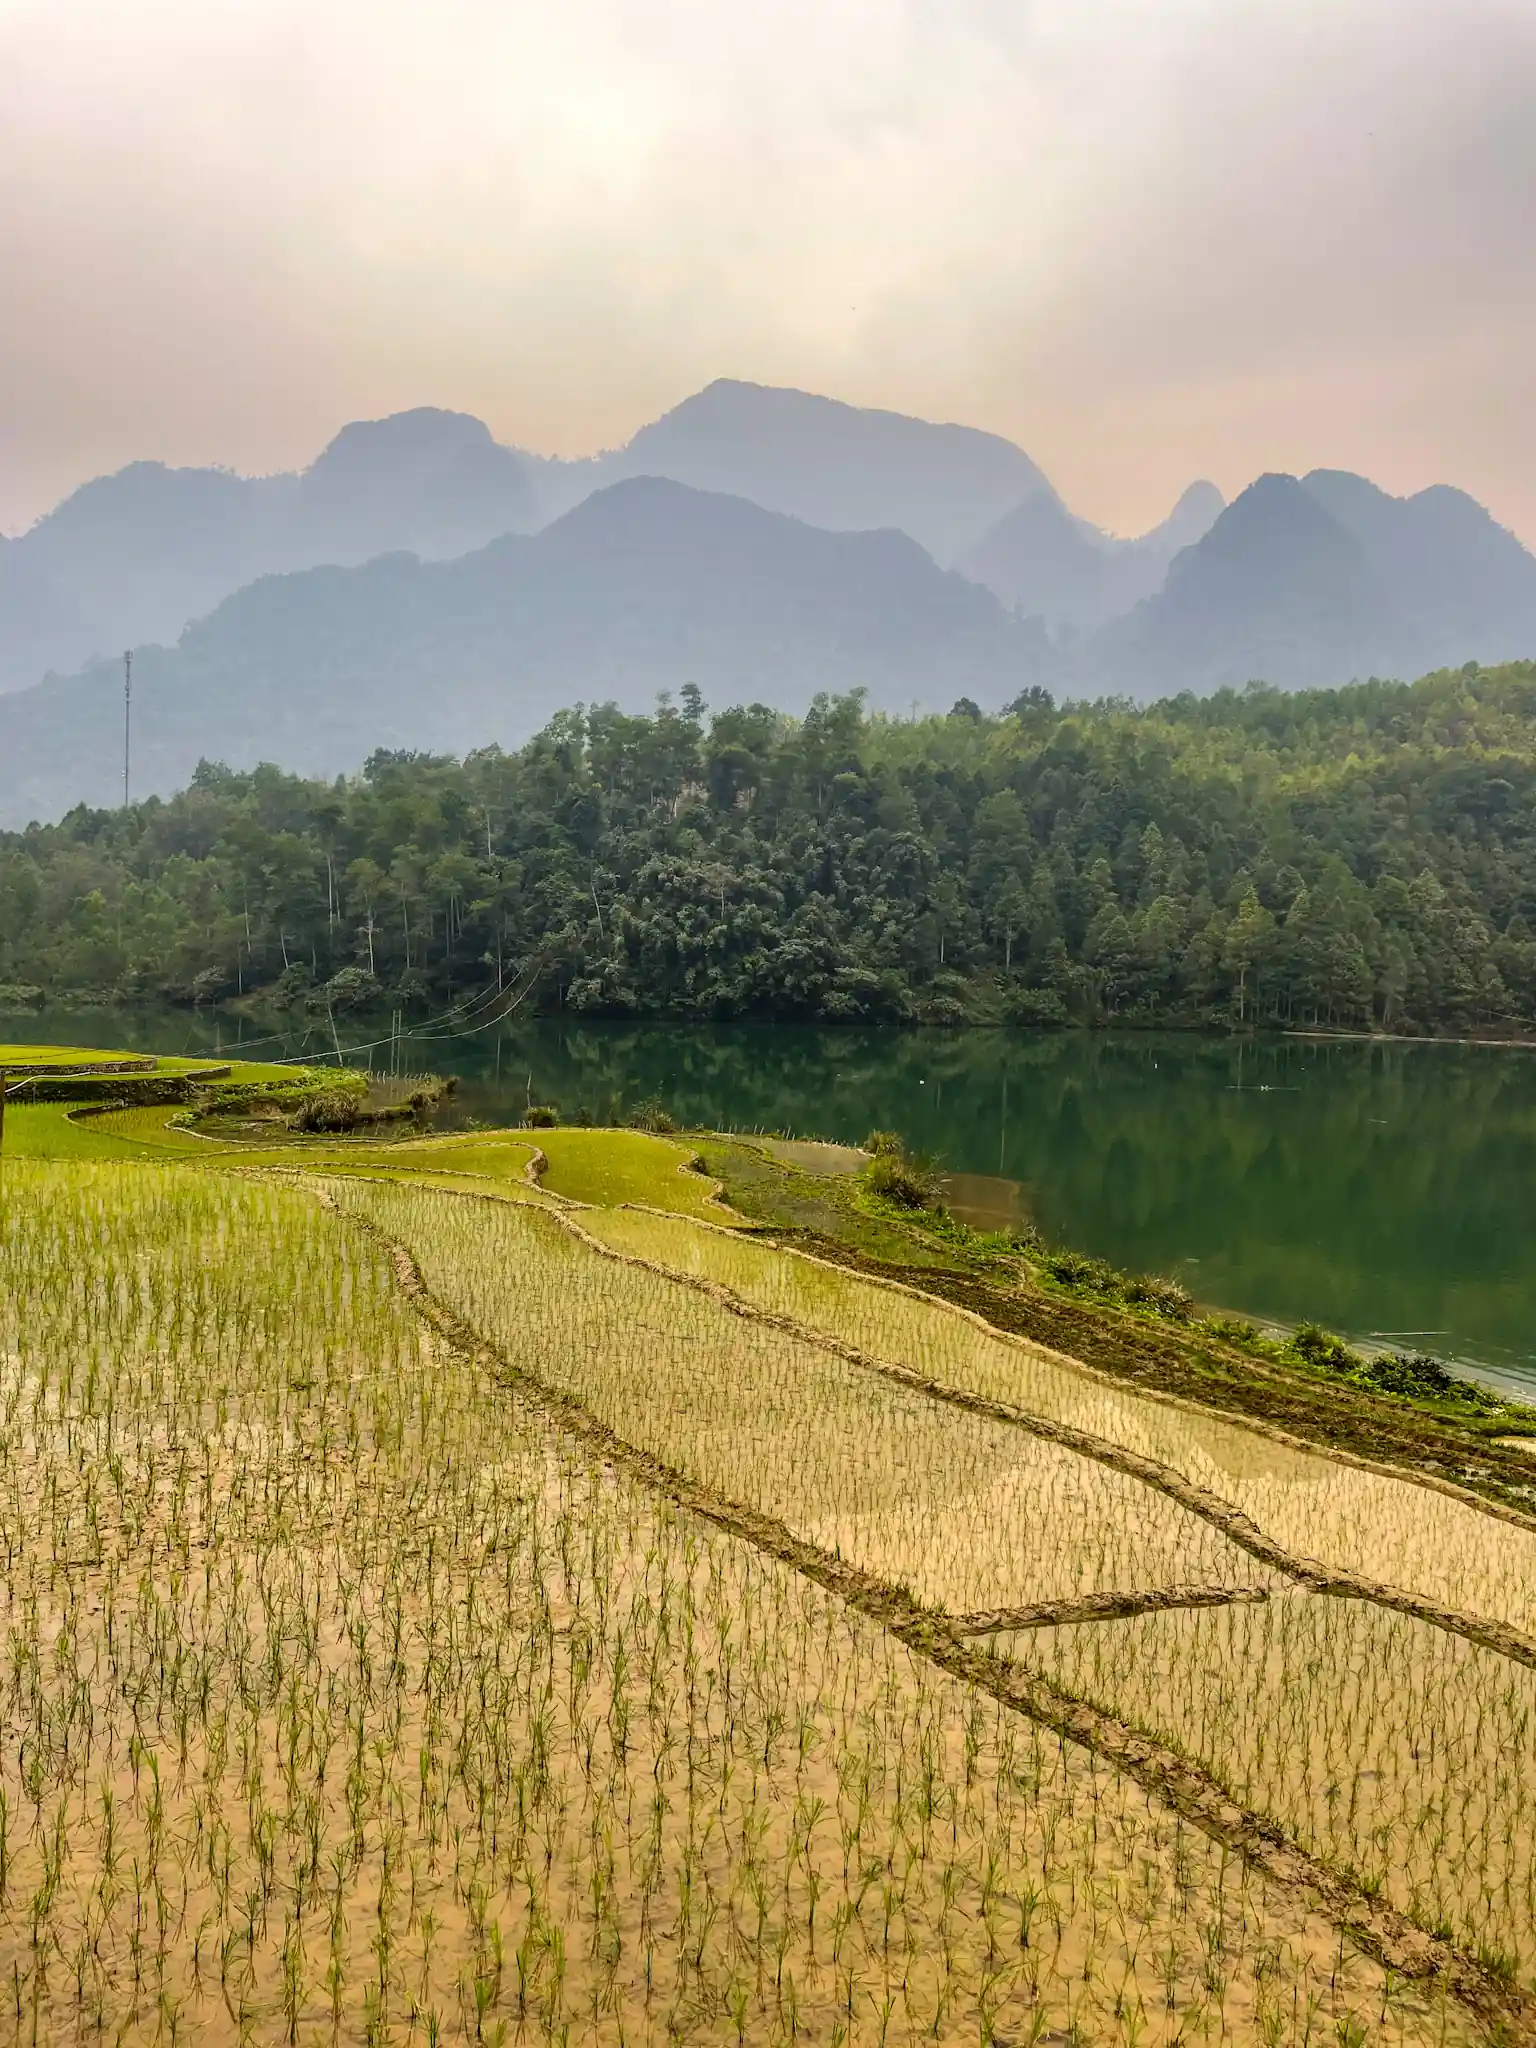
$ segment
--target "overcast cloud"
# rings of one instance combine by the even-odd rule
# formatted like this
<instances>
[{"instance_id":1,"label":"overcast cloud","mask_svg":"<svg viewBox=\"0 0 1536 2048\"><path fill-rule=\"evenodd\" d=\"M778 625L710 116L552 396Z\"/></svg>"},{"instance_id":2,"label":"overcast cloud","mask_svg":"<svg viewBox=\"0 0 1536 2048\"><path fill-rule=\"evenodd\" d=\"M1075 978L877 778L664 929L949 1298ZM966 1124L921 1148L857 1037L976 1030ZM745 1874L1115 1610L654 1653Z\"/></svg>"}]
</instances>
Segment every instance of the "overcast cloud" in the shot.
<instances>
[{"instance_id":1,"label":"overcast cloud","mask_svg":"<svg viewBox=\"0 0 1536 2048\"><path fill-rule=\"evenodd\" d=\"M343 420L430 402L479 413L504 440L568 455L609 445L716 375L748 377L991 428L1021 442L1079 510L1122 532L1150 524L1196 474L1236 491L1264 468L1352 467L1399 491L1457 481L1536 544L1536 119L1536 0L614 0L0 0L0 527L15 531L82 478L143 455L264 470L303 464Z\"/></svg>"}]
</instances>

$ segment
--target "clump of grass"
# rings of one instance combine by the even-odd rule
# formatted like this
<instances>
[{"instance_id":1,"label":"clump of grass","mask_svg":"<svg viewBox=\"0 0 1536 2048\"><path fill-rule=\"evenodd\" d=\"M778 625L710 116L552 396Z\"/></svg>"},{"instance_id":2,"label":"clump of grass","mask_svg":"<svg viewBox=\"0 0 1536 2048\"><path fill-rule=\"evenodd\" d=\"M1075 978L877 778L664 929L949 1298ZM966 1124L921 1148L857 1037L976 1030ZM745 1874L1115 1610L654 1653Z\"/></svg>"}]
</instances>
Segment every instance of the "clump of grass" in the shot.
<instances>
[{"instance_id":1,"label":"clump of grass","mask_svg":"<svg viewBox=\"0 0 1536 2048\"><path fill-rule=\"evenodd\" d=\"M309 1094L300 1102L291 1119L291 1127L296 1131L308 1134L339 1134L356 1130L362 1120L362 1105L357 1092L332 1087Z\"/></svg>"},{"instance_id":2,"label":"clump of grass","mask_svg":"<svg viewBox=\"0 0 1536 2048\"><path fill-rule=\"evenodd\" d=\"M1194 1301L1188 1290L1177 1280L1166 1276L1142 1275L1133 1277L1124 1284L1124 1300L1134 1306L1144 1306L1166 1320L1182 1323L1189 1323L1194 1317Z\"/></svg>"},{"instance_id":3,"label":"clump of grass","mask_svg":"<svg viewBox=\"0 0 1536 2048\"><path fill-rule=\"evenodd\" d=\"M886 1151L877 1153L863 1173L863 1183L871 1194L902 1209L921 1210L930 1201L936 1185L935 1176L918 1162L903 1155Z\"/></svg>"},{"instance_id":4,"label":"clump of grass","mask_svg":"<svg viewBox=\"0 0 1536 2048\"><path fill-rule=\"evenodd\" d=\"M865 1137L862 1149L875 1158L889 1156L900 1158L905 1156L906 1146L899 1133L884 1129L872 1129Z\"/></svg>"},{"instance_id":5,"label":"clump of grass","mask_svg":"<svg viewBox=\"0 0 1536 2048\"><path fill-rule=\"evenodd\" d=\"M666 1136L675 1133L678 1127L675 1121L659 1097L652 1097L634 1107L624 1119L630 1128L656 1135Z\"/></svg>"},{"instance_id":6,"label":"clump of grass","mask_svg":"<svg viewBox=\"0 0 1536 2048\"><path fill-rule=\"evenodd\" d=\"M871 1157L859 1176L861 1187L878 1202L907 1213L927 1212L928 1224L941 1226L951 1221L937 1198L941 1176L929 1160L909 1152L898 1133L873 1129L867 1136L863 1148Z\"/></svg>"},{"instance_id":7,"label":"clump of grass","mask_svg":"<svg viewBox=\"0 0 1536 2048\"><path fill-rule=\"evenodd\" d=\"M1125 1278L1108 1262L1071 1249L1052 1249L1043 1253L1040 1262L1045 1271L1064 1285L1103 1295L1121 1295Z\"/></svg>"}]
</instances>

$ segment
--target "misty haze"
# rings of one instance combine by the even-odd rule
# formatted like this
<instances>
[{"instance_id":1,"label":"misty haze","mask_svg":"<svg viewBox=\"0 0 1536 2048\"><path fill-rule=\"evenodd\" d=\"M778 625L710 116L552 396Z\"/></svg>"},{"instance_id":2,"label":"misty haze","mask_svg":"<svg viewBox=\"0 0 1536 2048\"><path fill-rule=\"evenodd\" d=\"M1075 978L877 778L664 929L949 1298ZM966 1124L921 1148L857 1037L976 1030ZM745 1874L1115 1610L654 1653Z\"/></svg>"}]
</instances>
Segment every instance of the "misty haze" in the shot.
<instances>
[{"instance_id":1,"label":"misty haze","mask_svg":"<svg viewBox=\"0 0 1536 2048\"><path fill-rule=\"evenodd\" d=\"M1536 10L1529 0L448 0L0 0L0 1689L0 2006L15 2042L271 2048L1193 2048L1513 2048L1536 2043L1536 1090Z\"/></svg>"}]
</instances>

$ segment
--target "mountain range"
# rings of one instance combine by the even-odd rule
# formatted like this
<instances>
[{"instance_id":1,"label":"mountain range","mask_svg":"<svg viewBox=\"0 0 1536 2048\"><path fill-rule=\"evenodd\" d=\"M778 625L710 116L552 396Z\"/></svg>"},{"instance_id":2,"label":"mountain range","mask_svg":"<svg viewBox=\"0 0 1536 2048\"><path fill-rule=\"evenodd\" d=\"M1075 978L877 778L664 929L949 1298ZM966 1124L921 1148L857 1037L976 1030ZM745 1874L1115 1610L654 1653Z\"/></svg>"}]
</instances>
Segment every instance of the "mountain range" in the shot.
<instances>
[{"instance_id":1,"label":"mountain range","mask_svg":"<svg viewBox=\"0 0 1536 2048\"><path fill-rule=\"evenodd\" d=\"M1216 486L1204 480L1188 487L1164 522L1136 540L1118 540L1071 514L1049 485L1033 490L958 556L957 567L1023 613L1041 617L1064 645L1158 592L1176 554L1201 539L1222 514L1225 502Z\"/></svg>"},{"instance_id":2,"label":"mountain range","mask_svg":"<svg viewBox=\"0 0 1536 2048\"><path fill-rule=\"evenodd\" d=\"M221 469L177 469L142 461L82 486L19 538L0 541L0 690L15 689L126 646L170 641L232 592L264 575L325 564L357 565L387 551L408 550L429 558L461 555L504 533L538 525L537 498L527 464L513 451L500 446L482 423L465 415L424 409L345 427L305 472L249 479Z\"/></svg>"},{"instance_id":3,"label":"mountain range","mask_svg":"<svg viewBox=\"0 0 1536 2048\"><path fill-rule=\"evenodd\" d=\"M859 408L803 393L721 380L641 430L624 448L580 462L539 458L498 444L483 423L466 415L427 408L345 426L307 470L256 478L142 461L83 486L18 539L0 541L0 691L16 689L131 645L175 640L187 624L257 577L311 567L358 565L388 551L410 551L428 560L462 556L505 534L535 532L597 491L636 476L661 476L702 490L737 496L834 532L899 527L943 564L1022 500L1051 486L1025 453L997 435Z\"/></svg>"},{"instance_id":4,"label":"mountain range","mask_svg":"<svg viewBox=\"0 0 1536 2048\"><path fill-rule=\"evenodd\" d=\"M1261 678L1289 688L1536 653L1536 560L1473 499L1443 484L1402 499L1340 470L1260 478L1228 506L1213 484L1194 483L1149 534L1119 540L1075 516L1025 451L998 436L726 379L689 398L613 452L569 463L501 446L478 419L427 408L345 427L305 471L261 478L142 462L83 486L23 535L0 544L0 820L13 823L120 792L120 648L135 647L136 787L168 790L204 756L338 772L382 744L447 750L522 739L563 702L612 698L633 709L691 679L717 704L750 696L796 711L819 689L865 688L880 709L944 709L962 694L995 709L1028 684L1144 699Z\"/></svg>"},{"instance_id":5,"label":"mountain range","mask_svg":"<svg viewBox=\"0 0 1536 2048\"><path fill-rule=\"evenodd\" d=\"M353 568L320 568L256 581L225 600L170 648L142 649L133 668L134 790L165 792L185 783L201 756L248 766L262 759L328 776L357 767L376 747L461 752L492 742L518 744L570 702L614 701L629 711L650 710L658 692L693 680L715 706L757 700L802 713L818 691L865 687L872 707L900 714L932 698L933 681L994 707L1051 674L1052 650L1041 626L1006 610L992 593L944 569L901 531L832 534L743 500L640 477L601 489L537 535L507 535L466 556L436 563L394 552ZM0 699L0 825L56 816L76 802L109 805L122 793L122 665L106 662Z\"/></svg>"},{"instance_id":6,"label":"mountain range","mask_svg":"<svg viewBox=\"0 0 1536 2048\"><path fill-rule=\"evenodd\" d=\"M1261 477L1232 503L1199 541L1173 558L1162 589L1110 623L1090 643L1085 671L1096 687L1146 699L1185 689L1201 693L1258 677L1284 689L1337 683L1372 674L1408 678L1473 659L1489 663L1536 653L1536 559L1467 494L1441 485L1401 499L1348 472L1315 471L1301 479L1275 474Z\"/></svg>"}]
</instances>

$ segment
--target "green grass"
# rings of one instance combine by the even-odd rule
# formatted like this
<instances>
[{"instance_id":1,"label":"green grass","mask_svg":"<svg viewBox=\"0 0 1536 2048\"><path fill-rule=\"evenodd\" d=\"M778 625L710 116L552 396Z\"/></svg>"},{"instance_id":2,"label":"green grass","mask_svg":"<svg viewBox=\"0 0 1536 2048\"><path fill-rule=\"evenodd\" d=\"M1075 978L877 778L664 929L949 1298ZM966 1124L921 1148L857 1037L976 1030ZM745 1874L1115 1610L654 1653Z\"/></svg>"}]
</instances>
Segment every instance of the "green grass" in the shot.
<instances>
[{"instance_id":1,"label":"green grass","mask_svg":"<svg viewBox=\"0 0 1536 2048\"><path fill-rule=\"evenodd\" d=\"M197 1099L205 1105L271 1088L335 1084L336 1077L326 1071L280 1064L127 1054L102 1049L46 1046L0 1046L0 1070L9 1072L13 1089L32 1069L80 1068L80 1078L61 1074L74 1100L35 1101L29 1091L11 1095L5 1106L3 1150L7 1157L116 1160L177 1155L190 1159L217 1157L219 1143L178 1125L192 1104L134 1103L133 1094L141 1084L190 1080L202 1083ZM98 1088L90 1070L136 1061L132 1072L101 1072ZM82 1113L94 1098L118 1105L97 1113Z\"/></svg>"},{"instance_id":2,"label":"green grass","mask_svg":"<svg viewBox=\"0 0 1536 2048\"><path fill-rule=\"evenodd\" d=\"M158 1077L216 1076L227 1085L245 1087L304 1079L331 1070L280 1063L128 1052L119 1049L0 1043L0 1069L20 1075L36 1067L91 1068L130 1062L136 1071L151 1072Z\"/></svg>"},{"instance_id":3,"label":"green grass","mask_svg":"<svg viewBox=\"0 0 1536 2048\"><path fill-rule=\"evenodd\" d=\"M537 1149L532 1142L497 1132L384 1141L375 1138L292 1138L276 1144L258 1139L249 1144L191 1137L192 1144L201 1146L201 1155L216 1162L222 1153L243 1166L312 1167L387 1173L391 1178L449 1174L469 1187L483 1182L482 1191L492 1191L506 1184L520 1186Z\"/></svg>"},{"instance_id":4,"label":"green grass","mask_svg":"<svg viewBox=\"0 0 1536 2048\"><path fill-rule=\"evenodd\" d=\"M159 1058L156 1063L156 1073L174 1076L210 1073L221 1076L227 1069L228 1081L221 1084L230 1087L247 1087L273 1083L292 1082L312 1076L316 1069L276 1063L182 1058Z\"/></svg>"},{"instance_id":5,"label":"green grass","mask_svg":"<svg viewBox=\"0 0 1536 2048\"><path fill-rule=\"evenodd\" d=\"M107 1128L105 1119L89 1118L74 1120L69 1103L21 1104L13 1102L5 1107L3 1157L10 1158L74 1160L122 1160L145 1157L145 1143ZM163 1109L126 1113L148 1117L168 1117L176 1111Z\"/></svg>"},{"instance_id":6,"label":"green grass","mask_svg":"<svg viewBox=\"0 0 1536 2048\"><path fill-rule=\"evenodd\" d=\"M695 1169L696 1153L692 1146L642 1132L610 1129L558 1128L537 1133L537 1143L549 1162L540 1184L549 1191L593 1206L612 1207L631 1202L720 1221L733 1220L717 1201L717 1182Z\"/></svg>"},{"instance_id":7,"label":"green grass","mask_svg":"<svg viewBox=\"0 0 1536 2048\"><path fill-rule=\"evenodd\" d=\"M756 1139L702 1133L698 1148L704 1170L722 1183L722 1200L739 1214L762 1226L807 1233L833 1242L863 1257L908 1270L922 1268L961 1271L966 1263L953 1249L899 1214L883 1212L870 1202L855 1175L812 1173L771 1155Z\"/></svg>"},{"instance_id":8,"label":"green grass","mask_svg":"<svg viewBox=\"0 0 1536 2048\"><path fill-rule=\"evenodd\" d=\"M146 1069L156 1066L153 1056L120 1052L45 1045L0 1045L0 1069L18 1072L38 1067L89 1067L101 1064L131 1061Z\"/></svg>"},{"instance_id":9,"label":"green grass","mask_svg":"<svg viewBox=\"0 0 1536 2048\"><path fill-rule=\"evenodd\" d=\"M539 1149L535 1140L493 1131L414 1138L388 1145L371 1144L366 1148L371 1157L386 1165L413 1170L435 1170L521 1182Z\"/></svg>"}]
</instances>

